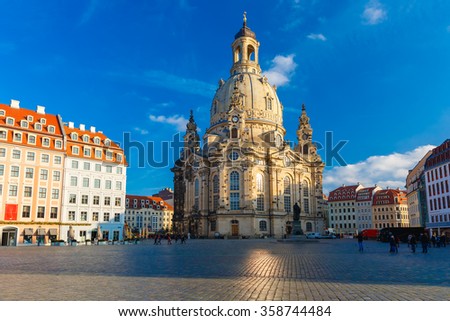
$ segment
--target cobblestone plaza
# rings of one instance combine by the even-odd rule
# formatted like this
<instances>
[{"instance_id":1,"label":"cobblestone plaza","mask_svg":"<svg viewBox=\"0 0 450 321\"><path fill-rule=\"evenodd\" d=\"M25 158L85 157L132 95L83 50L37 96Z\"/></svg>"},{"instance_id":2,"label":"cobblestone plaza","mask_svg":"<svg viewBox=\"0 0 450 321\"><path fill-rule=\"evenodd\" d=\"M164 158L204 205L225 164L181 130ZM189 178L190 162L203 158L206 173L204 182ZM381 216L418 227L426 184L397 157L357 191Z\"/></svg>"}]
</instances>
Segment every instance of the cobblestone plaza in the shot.
<instances>
[{"instance_id":1,"label":"cobblestone plaza","mask_svg":"<svg viewBox=\"0 0 450 321\"><path fill-rule=\"evenodd\" d=\"M0 291L2 300L122 300L176 301L195 300L210 301L285 300L450 300L450 247L430 249L428 254L422 254L420 248L416 254L410 253L406 244L402 244L398 254L388 254L388 244L372 241L365 242L365 253L359 253L356 240L317 240L293 242L281 242L271 239L256 240L189 240L187 244L160 245L156 246L150 241L135 245L43 247L0 247Z\"/></svg>"}]
</instances>

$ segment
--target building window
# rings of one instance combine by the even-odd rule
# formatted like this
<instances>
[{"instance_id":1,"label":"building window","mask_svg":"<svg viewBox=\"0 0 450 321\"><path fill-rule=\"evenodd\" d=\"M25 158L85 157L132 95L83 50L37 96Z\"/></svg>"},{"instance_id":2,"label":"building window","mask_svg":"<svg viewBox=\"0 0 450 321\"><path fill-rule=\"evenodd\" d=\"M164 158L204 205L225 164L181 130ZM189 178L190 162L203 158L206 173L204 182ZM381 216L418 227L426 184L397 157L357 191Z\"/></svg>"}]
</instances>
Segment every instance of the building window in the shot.
<instances>
[{"instance_id":1,"label":"building window","mask_svg":"<svg viewBox=\"0 0 450 321\"><path fill-rule=\"evenodd\" d=\"M15 159L20 159L21 155L21 154L20 150L13 150L12 154L12 158ZM1 153L0 155L1 157Z\"/></svg>"},{"instance_id":2,"label":"building window","mask_svg":"<svg viewBox=\"0 0 450 321\"><path fill-rule=\"evenodd\" d=\"M30 186L25 186L24 189L24 197L32 197L32 187Z\"/></svg>"},{"instance_id":3,"label":"building window","mask_svg":"<svg viewBox=\"0 0 450 321\"><path fill-rule=\"evenodd\" d=\"M53 126L48 126L48 132L53 133L55 132L55 127Z\"/></svg>"},{"instance_id":4,"label":"building window","mask_svg":"<svg viewBox=\"0 0 450 321\"><path fill-rule=\"evenodd\" d=\"M48 170L44 169L41 169L40 174L40 179L43 180L47 180L48 178Z\"/></svg>"},{"instance_id":5,"label":"building window","mask_svg":"<svg viewBox=\"0 0 450 321\"><path fill-rule=\"evenodd\" d=\"M17 142L22 142L22 134L17 132L15 133L14 134L14 141Z\"/></svg>"},{"instance_id":6,"label":"building window","mask_svg":"<svg viewBox=\"0 0 450 321\"><path fill-rule=\"evenodd\" d=\"M60 140L56 140L55 143L55 148L57 149L61 149L62 147L62 142Z\"/></svg>"},{"instance_id":7,"label":"building window","mask_svg":"<svg viewBox=\"0 0 450 321\"><path fill-rule=\"evenodd\" d=\"M50 145L50 139L48 138L42 138L42 146L47 147L51 146Z\"/></svg>"},{"instance_id":8,"label":"building window","mask_svg":"<svg viewBox=\"0 0 450 321\"><path fill-rule=\"evenodd\" d=\"M0 148L0 157L5 157L6 155L6 149L4 148Z\"/></svg>"},{"instance_id":9,"label":"building window","mask_svg":"<svg viewBox=\"0 0 450 321\"><path fill-rule=\"evenodd\" d=\"M110 198L111 197L105 197L104 200L104 205L108 205L107 206L111 205Z\"/></svg>"},{"instance_id":10,"label":"building window","mask_svg":"<svg viewBox=\"0 0 450 321\"><path fill-rule=\"evenodd\" d=\"M87 205L88 203L88 195L82 195L81 204Z\"/></svg>"},{"instance_id":11,"label":"building window","mask_svg":"<svg viewBox=\"0 0 450 321\"><path fill-rule=\"evenodd\" d=\"M22 209L22 218L30 218L30 206L26 205L24 205Z\"/></svg>"},{"instance_id":12,"label":"building window","mask_svg":"<svg viewBox=\"0 0 450 321\"><path fill-rule=\"evenodd\" d=\"M264 179L262 174L258 173L257 175L256 173L256 183L257 199L256 197L257 203L256 210L259 211L264 211Z\"/></svg>"},{"instance_id":13,"label":"building window","mask_svg":"<svg viewBox=\"0 0 450 321\"><path fill-rule=\"evenodd\" d=\"M195 179L194 186L194 205L197 210L199 209L199 192L200 194L199 180L197 179Z\"/></svg>"},{"instance_id":14,"label":"building window","mask_svg":"<svg viewBox=\"0 0 450 321\"><path fill-rule=\"evenodd\" d=\"M97 212L93 212L92 215L92 221L98 221L99 219L99 213Z\"/></svg>"},{"instance_id":15,"label":"building window","mask_svg":"<svg viewBox=\"0 0 450 321\"><path fill-rule=\"evenodd\" d=\"M283 181L284 189L284 210L289 213L291 210L291 182L289 177L287 176L286 176Z\"/></svg>"},{"instance_id":16,"label":"building window","mask_svg":"<svg viewBox=\"0 0 450 321\"><path fill-rule=\"evenodd\" d=\"M267 222L264 220L263 220L259 222L259 230L262 231L267 231Z\"/></svg>"},{"instance_id":17,"label":"building window","mask_svg":"<svg viewBox=\"0 0 450 321\"><path fill-rule=\"evenodd\" d=\"M37 218L45 218L45 207L43 206L38 206L37 213Z\"/></svg>"},{"instance_id":18,"label":"building window","mask_svg":"<svg viewBox=\"0 0 450 321\"><path fill-rule=\"evenodd\" d=\"M34 144L32 145L36 144L36 136L32 135L28 135L28 143L30 144Z\"/></svg>"},{"instance_id":19,"label":"building window","mask_svg":"<svg viewBox=\"0 0 450 321\"><path fill-rule=\"evenodd\" d=\"M19 177L19 166L11 166L11 177Z\"/></svg>"},{"instance_id":20,"label":"building window","mask_svg":"<svg viewBox=\"0 0 450 321\"><path fill-rule=\"evenodd\" d=\"M98 145L100 144L100 139L97 137L94 138L94 143Z\"/></svg>"},{"instance_id":21,"label":"building window","mask_svg":"<svg viewBox=\"0 0 450 321\"><path fill-rule=\"evenodd\" d=\"M53 171L53 181L60 181L61 176L61 172L59 171Z\"/></svg>"},{"instance_id":22,"label":"building window","mask_svg":"<svg viewBox=\"0 0 450 321\"><path fill-rule=\"evenodd\" d=\"M52 199L59 199L59 189L52 189Z\"/></svg>"},{"instance_id":23,"label":"building window","mask_svg":"<svg viewBox=\"0 0 450 321\"><path fill-rule=\"evenodd\" d=\"M74 140L78 140L78 135L77 134L73 132L72 134L71 132L71 139Z\"/></svg>"},{"instance_id":24,"label":"building window","mask_svg":"<svg viewBox=\"0 0 450 321\"><path fill-rule=\"evenodd\" d=\"M303 202L304 206L304 211L305 213L309 213L309 199L305 198L304 198Z\"/></svg>"},{"instance_id":25,"label":"building window","mask_svg":"<svg viewBox=\"0 0 450 321\"><path fill-rule=\"evenodd\" d=\"M76 218L75 211L69 211L68 214L68 220L71 221L75 221Z\"/></svg>"},{"instance_id":26,"label":"building window","mask_svg":"<svg viewBox=\"0 0 450 321\"><path fill-rule=\"evenodd\" d=\"M99 179L94 179L94 188L100 188L101 184L101 180Z\"/></svg>"},{"instance_id":27,"label":"building window","mask_svg":"<svg viewBox=\"0 0 450 321\"><path fill-rule=\"evenodd\" d=\"M25 178L32 179L34 175L34 169L32 168L26 168L25 171Z\"/></svg>"},{"instance_id":28,"label":"building window","mask_svg":"<svg viewBox=\"0 0 450 321\"><path fill-rule=\"evenodd\" d=\"M78 169L78 161L74 160L72 160L72 167L71 165L72 169Z\"/></svg>"},{"instance_id":29,"label":"building window","mask_svg":"<svg viewBox=\"0 0 450 321\"><path fill-rule=\"evenodd\" d=\"M239 193L237 193L233 192L235 193L230 193L230 209L233 210L238 210L240 208L239 205Z\"/></svg>"},{"instance_id":30,"label":"building window","mask_svg":"<svg viewBox=\"0 0 450 321\"><path fill-rule=\"evenodd\" d=\"M110 217L110 213L105 212L103 215L103 221L107 222L108 220L109 222Z\"/></svg>"},{"instance_id":31,"label":"building window","mask_svg":"<svg viewBox=\"0 0 450 321\"><path fill-rule=\"evenodd\" d=\"M100 197L98 196L93 196L93 205L99 205L100 201L99 203Z\"/></svg>"},{"instance_id":32,"label":"building window","mask_svg":"<svg viewBox=\"0 0 450 321\"><path fill-rule=\"evenodd\" d=\"M83 142L88 143L89 141L89 136L87 135L83 135Z\"/></svg>"},{"instance_id":33,"label":"building window","mask_svg":"<svg viewBox=\"0 0 450 321\"><path fill-rule=\"evenodd\" d=\"M116 181L116 190L122 190L122 182L120 181Z\"/></svg>"},{"instance_id":34,"label":"building window","mask_svg":"<svg viewBox=\"0 0 450 321\"><path fill-rule=\"evenodd\" d=\"M27 161L35 161L35 153L33 152L27 152Z\"/></svg>"},{"instance_id":35,"label":"building window","mask_svg":"<svg viewBox=\"0 0 450 321\"><path fill-rule=\"evenodd\" d=\"M46 198L46 188L40 187L39 188L39 198Z\"/></svg>"},{"instance_id":36,"label":"building window","mask_svg":"<svg viewBox=\"0 0 450 321\"><path fill-rule=\"evenodd\" d=\"M120 197L116 197L115 200L115 206L121 206L121 198Z\"/></svg>"},{"instance_id":37,"label":"building window","mask_svg":"<svg viewBox=\"0 0 450 321\"><path fill-rule=\"evenodd\" d=\"M101 164L95 164L95 171L100 172L101 172Z\"/></svg>"},{"instance_id":38,"label":"building window","mask_svg":"<svg viewBox=\"0 0 450 321\"><path fill-rule=\"evenodd\" d=\"M79 147L75 146L72 147L72 152L74 155L78 155L79 153Z\"/></svg>"},{"instance_id":39,"label":"building window","mask_svg":"<svg viewBox=\"0 0 450 321\"><path fill-rule=\"evenodd\" d=\"M216 210L218 209L219 205L219 179L218 175L215 175L213 178L213 209Z\"/></svg>"},{"instance_id":40,"label":"building window","mask_svg":"<svg viewBox=\"0 0 450 321\"><path fill-rule=\"evenodd\" d=\"M102 151L98 149L96 149L95 152L95 158L102 158Z\"/></svg>"},{"instance_id":41,"label":"building window","mask_svg":"<svg viewBox=\"0 0 450 321\"><path fill-rule=\"evenodd\" d=\"M49 155L47 154L42 154L41 157L41 162L44 163L49 163Z\"/></svg>"},{"instance_id":42,"label":"building window","mask_svg":"<svg viewBox=\"0 0 450 321\"><path fill-rule=\"evenodd\" d=\"M112 180L106 180L105 183L105 189L111 189L112 182L110 181Z\"/></svg>"},{"instance_id":43,"label":"building window","mask_svg":"<svg viewBox=\"0 0 450 321\"><path fill-rule=\"evenodd\" d=\"M14 125L14 119L10 117L7 117L6 120L6 124L8 125L12 125L10 126Z\"/></svg>"},{"instance_id":44,"label":"building window","mask_svg":"<svg viewBox=\"0 0 450 321\"><path fill-rule=\"evenodd\" d=\"M240 189L239 173L236 171L232 171L230 175L230 190L233 191L239 191Z\"/></svg>"},{"instance_id":45,"label":"building window","mask_svg":"<svg viewBox=\"0 0 450 321\"><path fill-rule=\"evenodd\" d=\"M84 156L89 157L91 156L91 150L90 148L86 148L85 146L84 151Z\"/></svg>"},{"instance_id":46,"label":"building window","mask_svg":"<svg viewBox=\"0 0 450 321\"><path fill-rule=\"evenodd\" d=\"M61 156L55 156L54 159L54 164L60 164L62 163L62 159Z\"/></svg>"},{"instance_id":47,"label":"building window","mask_svg":"<svg viewBox=\"0 0 450 321\"><path fill-rule=\"evenodd\" d=\"M112 173L112 166L110 165L106 165L105 167L106 173Z\"/></svg>"},{"instance_id":48,"label":"building window","mask_svg":"<svg viewBox=\"0 0 450 321\"><path fill-rule=\"evenodd\" d=\"M306 225L306 230L307 232L311 232L312 230L312 223L311 222L307 222Z\"/></svg>"},{"instance_id":49,"label":"building window","mask_svg":"<svg viewBox=\"0 0 450 321\"><path fill-rule=\"evenodd\" d=\"M7 131L3 130L1 130L0 133L0 139L6 140L7 138Z\"/></svg>"},{"instance_id":50,"label":"building window","mask_svg":"<svg viewBox=\"0 0 450 321\"><path fill-rule=\"evenodd\" d=\"M84 162L83 166L84 170L88 170L89 172L90 168L90 163L88 162Z\"/></svg>"},{"instance_id":51,"label":"building window","mask_svg":"<svg viewBox=\"0 0 450 321\"><path fill-rule=\"evenodd\" d=\"M87 221L87 213L86 211L82 211L81 213L80 211L80 221Z\"/></svg>"},{"instance_id":52,"label":"building window","mask_svg":"<svg viewBox=\"0 0 450 321\"><path fill-rule=\"evenodd\" d=\"M106 151L106 160L112 160L113 156L113 153L109 151Z\"/></svg>"},{"instance_id":53,"label":"building window","mask_svg":"<svg viewBox=\"0 0 450 321\"><path fill-rule=\"evenodd\" d=\"M76 194L70 194L69 199L69 203L72 204L76 204Z\"/></svg>"},{"instance_id":54,"label":"building window","mask_svg":"<svg viewBox=\"0 0 450 321\"><path fill-rule=\"evenodd\" d=\"M3 176L4 174L4 165L2 164L0 164L0 176Z\"/></svg>"},{"instance_id":55,"label":"building window","mask_svg":"<svg viewBox=\"0 0 450 321\"><path fill-rule=\"evenodd\" d=\"M89 186L89 178L85 178L87 177L83 178L83 187L84 187L88 188Z\"/></svg>"},{"instance_id":56,"label":"building window","mask_svg":"<svg viewBox=\"0 0 450 321\"><path fill-rule=\"evenodd\" d=\"M114 222L120 222L120 213L115 213L114 216Z\"/></svg>"},{"instance_id":57,"label":"building window","mask_svg":"<svg viewBox=\"0 0 450 321\"><path fill-rule=\"evenodd\" d=\"M58 217L58 208L56 207L51 207L50 216L51 219L57 219Z\"/></svg>"},{"instance_id":58,"label":"building window","mask_svg":"<svg viewBox=\"0 0 450 321\"><path fill-rule=\"evenodd\" d=\"M71 180L70 184L71 186L76 187L77 185L77 177L75 176L71 176Z\"/></svg>"}]
</instances>

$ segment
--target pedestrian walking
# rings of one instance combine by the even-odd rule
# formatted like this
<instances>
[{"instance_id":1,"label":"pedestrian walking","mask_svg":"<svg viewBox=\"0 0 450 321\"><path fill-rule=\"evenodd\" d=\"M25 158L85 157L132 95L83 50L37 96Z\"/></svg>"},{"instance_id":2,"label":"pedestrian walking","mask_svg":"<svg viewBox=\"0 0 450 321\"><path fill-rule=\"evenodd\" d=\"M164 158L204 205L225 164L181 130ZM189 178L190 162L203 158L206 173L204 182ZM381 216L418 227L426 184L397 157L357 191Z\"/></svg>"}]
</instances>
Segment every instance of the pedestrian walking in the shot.
<instances>
[{"instance_id":1,"label":"pedestrian walking","mask_svg":"<svg viewBox=\"0 0 450 321\"><path fill-rule=\"evenodd\" d=\"M389 252L392 253L398 253L396 244L395 237L392 235L391 235L389 240L390 250Z\"/></svg>"},{"instance_id":2,"label":"pedestrian walking","mask_svg":"<svg viewBox=\"0 0 450 321\"><path fill-rule=\"evenodd\" d=\"M410 245L412 253L415 253L416 249L416 239L415 235L412 235L409 242L410 242Z\"/></svg>"},{"instance_id":3,"label":"pedestrian walking","mask_svg":"<svg viewBox=\"0 0 450 321\"><path fill-rule=\"evenodd\" d=\"M413 235L411 234L409 234L408 237L408 247L410 247L411 241L411 239Z\"/></svg>"},{"instance_id":4,"label":"pedestrian walking","mask_svg":"<svg viewBox=\"0 0 450 321\"><path fill-rule=\"evenodd\" d=\"M154 245L157 245L158 239L158 235L154 235Z\"/></svg>"},{"instance_id":5,"label":"pedestrian walking","mask_svg":"<svg viewBox=\"0 0 450 321\"><path fill-rule=\"evenodd\" d=\"M428 253L428 247L429 239L426 233L425 233L421 235L422 252L423 253Z\"/></svg>"},{"instance_id":6,"label":"pedestrian walking","mask_svg":"<svg viewBox=\"0 0 450 321\"><path fill-rule=\"evenodd\" d=\"M186 238L184 234L181 236L181 244L186 244Z\"/></svg>"},{"instance_id":7,"label":"pedestrian walking","mask_svg":"<svg viewBox=\"0 0 450 321\"><path fill-rule=\"evenodd\" d=\"M433 248L436 247L436 238L434 233L431 238L431 241Z\"/></svg>"},{"instance_id":8,"label":"pedestrian walking","mask_svg":"<svg viewBox=\"0 0 450 321\"><path fill-rule=\"evenodd\" d=\"M166 244L171 245L172 244L170 234L167 234L167 237L168 243Z\"/></svg>"},{"instance_id":9,"label":"pedestrian walking","mask_svg":"<svg viewBox=\"0 0 450 321\"><path fill-rule=\"evenodd\" d=\"M362 233L359 233L357 237L358 242L359 252L363 252L363 237Z\"/></svg>"}]
</instances>

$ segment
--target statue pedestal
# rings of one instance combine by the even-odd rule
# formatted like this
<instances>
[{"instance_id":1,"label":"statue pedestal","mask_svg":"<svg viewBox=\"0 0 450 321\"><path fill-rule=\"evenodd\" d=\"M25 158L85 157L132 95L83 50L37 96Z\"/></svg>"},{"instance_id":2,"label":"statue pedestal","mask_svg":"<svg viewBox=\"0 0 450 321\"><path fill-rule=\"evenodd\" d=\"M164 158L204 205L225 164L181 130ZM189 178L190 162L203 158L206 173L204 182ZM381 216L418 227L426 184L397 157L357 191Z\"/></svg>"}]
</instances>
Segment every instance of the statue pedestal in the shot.
<instances>
[{"instance_id":1,"label":"statue pedestal","mask_svg":"<svg viewBox=\"0 0 450 321\"><path fill-rule=\"evenodd\" d=\"M291 238L299 238L301 237L303 233L302 232L301 225L300 221L293 221L292 231Z\"/></svg>"}]
</instances>

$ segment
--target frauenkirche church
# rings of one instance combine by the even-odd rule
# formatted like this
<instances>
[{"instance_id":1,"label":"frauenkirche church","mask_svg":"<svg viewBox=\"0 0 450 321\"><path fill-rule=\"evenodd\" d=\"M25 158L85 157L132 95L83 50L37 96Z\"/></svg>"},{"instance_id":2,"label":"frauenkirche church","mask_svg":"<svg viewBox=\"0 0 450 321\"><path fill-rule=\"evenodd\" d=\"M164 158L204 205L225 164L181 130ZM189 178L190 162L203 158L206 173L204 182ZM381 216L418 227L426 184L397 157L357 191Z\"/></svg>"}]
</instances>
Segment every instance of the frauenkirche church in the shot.
<instances>
[{"instance_id":1,"label":"frauenkirche church","mask_svg":"<svg viewBox=\"0 0 450 321\"><path fill-rule=\"evenodd\" d=\"M299 222L302 232L322 231L324 217L322 183L323 163L312 140L312 130L304 104L301 110L297 133L298 144L293 146L284 140L286 131L283 125L283 106L278 98L276 89L261 72L259 61L259 43L254 32L248 28L245 15L243 26L235 36L232 46L233 64L227 81L221 79L211 105L210 114L210 127L206 130L202 145L192 111L186 130L183 153L171 170L174 174L174 231L180 233L188 233L197 237L257 237L270 236L279 237L293 233L293 208L296 202L300 208Z\"/></svg>"}]
</instances>

